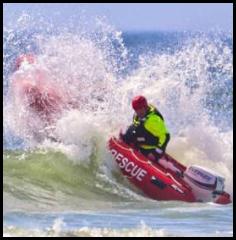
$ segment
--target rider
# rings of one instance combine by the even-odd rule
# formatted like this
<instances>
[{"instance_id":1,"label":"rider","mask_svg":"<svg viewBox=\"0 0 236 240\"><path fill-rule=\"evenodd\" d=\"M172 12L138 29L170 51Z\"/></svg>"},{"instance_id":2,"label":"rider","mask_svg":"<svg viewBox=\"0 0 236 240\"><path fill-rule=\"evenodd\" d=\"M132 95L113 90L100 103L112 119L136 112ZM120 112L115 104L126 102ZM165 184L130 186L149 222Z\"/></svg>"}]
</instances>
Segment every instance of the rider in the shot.
<instances>
[{"instance_id":1,"label":"rider","mask_svg":"<svg viewBox=\"0 0 236 240\"><path fill-rule=\"evenodd\" d=\"M163 116L161 114L155 107L150 104L148 104L146 98L143 96L135 96L132 101L132 106L135 112L132 125L129 126L125 134L121 135L122 139L128 144L134 144L140 151L143 155L147 156L150 160L154 161L158 161L162 157L165 152L166 146L170 139L170 135L166 127Z\"/></svg>"},{"instance_id":2,"label":"rider","mask_svg":"<svg viewBox=\"0 0 236 240\"><path fill-rule=\"evenodd\" d=\"M183 173L173 162L169 161L166 157L161 158L164 155L167 144L170 139L170 135L165 125L164 119L160 112L156 108L150 104L148 104L146 98L143 96L136 96L132 101L132 106L135 111L133 118L133 123L127 129L125 134L120 134L120 136L126 144L134 145L144 155L149 159L157 162L166 169L170 169L178 175L176 176L183 177Z\"/></svg>"}]
</instances>

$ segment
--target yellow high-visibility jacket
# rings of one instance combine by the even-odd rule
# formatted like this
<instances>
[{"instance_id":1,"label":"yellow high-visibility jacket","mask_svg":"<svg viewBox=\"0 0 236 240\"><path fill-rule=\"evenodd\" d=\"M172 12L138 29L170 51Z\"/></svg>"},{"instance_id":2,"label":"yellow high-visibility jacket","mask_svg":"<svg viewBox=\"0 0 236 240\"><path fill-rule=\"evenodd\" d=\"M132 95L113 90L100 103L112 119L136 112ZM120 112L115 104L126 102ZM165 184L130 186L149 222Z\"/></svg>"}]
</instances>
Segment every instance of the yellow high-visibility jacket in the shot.
<instances>
[{"instance_id":1,"label":"yellow high-visibility jacket","mask_svg":"<svg viewBox=\"0 0 236 240\"><path fill-rule=\"evenodd\" d=\"M136 127L137 131L137 135L145 138L145 141L142 145L141 141L139 147L140 147L144 149L149 149L162 148L165 144L167 140L169 133L167 128L165 124L163 116L160 113L154 106L150 105L148 111L146 115L143 119L141 119L135 114L133 118L133 125Z\"/></svg>"}]
</instances>

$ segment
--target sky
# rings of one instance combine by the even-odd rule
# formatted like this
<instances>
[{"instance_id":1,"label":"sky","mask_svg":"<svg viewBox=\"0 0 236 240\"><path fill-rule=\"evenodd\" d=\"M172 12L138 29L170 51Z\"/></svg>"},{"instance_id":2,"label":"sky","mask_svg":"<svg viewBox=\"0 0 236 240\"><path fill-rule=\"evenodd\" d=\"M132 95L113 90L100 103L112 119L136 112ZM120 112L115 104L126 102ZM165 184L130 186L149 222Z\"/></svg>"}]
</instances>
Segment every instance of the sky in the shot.
<instances>
[{"instance_id":1,"label":"sky","mask_svg":"<svg viewBox=\"0 0 236 240\"><path fill-rule=\"evenodd\" d=\"M113 25L118 29L124 31L158 31L162 30L169 31L182 31L186 30L199 31L217 30L232 31L233 25L233 3L3 3L3 21L4 25L15 21L23 12L34 15L39 13L46 18L50 18L58 22L66 22L71 16L78 17L82 12L89 16L93 17L100 16L100 17L105 16L109 23Z\"/></svg>"}]
</instances>

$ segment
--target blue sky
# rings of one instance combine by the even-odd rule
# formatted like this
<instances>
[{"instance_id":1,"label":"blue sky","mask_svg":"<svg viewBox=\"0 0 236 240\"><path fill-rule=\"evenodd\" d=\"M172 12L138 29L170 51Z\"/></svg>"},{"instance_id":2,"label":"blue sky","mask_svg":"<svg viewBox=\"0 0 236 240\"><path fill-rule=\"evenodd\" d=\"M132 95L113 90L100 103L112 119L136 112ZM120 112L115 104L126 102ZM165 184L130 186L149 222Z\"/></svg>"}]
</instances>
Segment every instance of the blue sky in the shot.
<instances>
[{"instance_id":1,"label":"blue sky","mask_svg":"<svg viewBox=\"0 0 236 240\"><path fill-rule=\"evenodd\" d=\"M226 31L232 31L233 25L233 3L66 3L62 4L58 3L54 4L40 3L8 3L9 4L4 3L3 14L4 25L14 21L21 15L23 11L34 15L40 12L46 19L50 18L58 22L65 22L72 16L79 17L82 11L88 16L94 17L97 16L106 16L107 20L118 29L124 31L156 31L160 30L173 31L193 30L201 31L205 31L218 29Z\"/></svg>"}]
</instances>

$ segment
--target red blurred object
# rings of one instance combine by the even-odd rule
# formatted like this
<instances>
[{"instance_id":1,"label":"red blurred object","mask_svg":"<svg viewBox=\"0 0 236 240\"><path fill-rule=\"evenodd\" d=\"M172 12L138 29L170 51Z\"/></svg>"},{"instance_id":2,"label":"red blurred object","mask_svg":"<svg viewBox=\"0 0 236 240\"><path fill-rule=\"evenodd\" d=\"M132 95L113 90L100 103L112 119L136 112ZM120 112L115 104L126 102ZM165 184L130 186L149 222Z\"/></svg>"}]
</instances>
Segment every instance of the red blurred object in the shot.
<instances>
[{"instance_id":1,"label":"red blurred object","mask_svg":"<svg viewBox=\"0 0 236 240\"><path fill-rule=\"evenodd\" d=\"M25 82L23 86L22 84L22 88L26 97L27 97L27 101L28 107L29 107L42 118L49 120L52 116L59 113L62 109L64 103L62 97L54 89L41 86L32 86L34 85Z\"/></svg>"},{"instance_id":2,"label":"red blurred object","mask_svg":"<svg viewBox=\"0 0 236 240\"><path fill-rule=\"evenodd\" d=\"M68 101L68 97L60 86L55 84L52 80L50 75L48 71L38 66L33 64L37 62L36 56L30 53L31 54L24 54L19 56L16 61L16 70L18 70L24 64L29 64L33 67L24 69L23 71L15 71L12 76L12 86L13 94L17 102L18 103L23 100L26 107L38 115L46 124L50 122L57 116L61 113L62 109L65 108L66 104Z\"/></svg>"}]
</instances>

